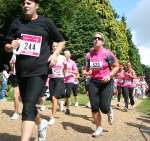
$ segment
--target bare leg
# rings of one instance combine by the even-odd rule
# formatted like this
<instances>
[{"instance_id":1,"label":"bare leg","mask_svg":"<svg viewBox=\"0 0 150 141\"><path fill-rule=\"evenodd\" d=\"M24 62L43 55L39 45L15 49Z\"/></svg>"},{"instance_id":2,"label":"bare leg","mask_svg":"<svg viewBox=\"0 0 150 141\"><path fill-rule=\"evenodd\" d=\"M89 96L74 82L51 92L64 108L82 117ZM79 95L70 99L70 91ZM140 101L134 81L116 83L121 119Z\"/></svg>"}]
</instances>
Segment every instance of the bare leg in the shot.
<instances>
[{"instance_id":1,"label":"bare leg","mask_svg":"<svg viewBox=\"0 0 150 141\"><path fill-rule=\"evenodd\" d=\"M20 100L19 102L20 96L19 87L17 86L18 87L14 87L14 111L15 113L19 113L19 106Z\"/></svg>"},{"instance_id":2,"label":"bare leg","mask_svg":"<svg viewBox=\"0 0 150 141\"><path fill-rule=\"evenodd\" d=\"M54 117L56 113L58 100L57 99L55 96L52 96L52 116Z\"/></svg>"},{"instance_id":3,"label":"bare leg","mask_svg":"<svg viewBox=\"0 0 150 141\"><path fill-rule=\"evenodd\" d=\"M22 124L22 130L21 137L21 141L29 141L32 135L32 132L35 124L34 121L23 121Z\"/></svg>"},{"instance_id":4,"label":"bare leg","mask_svg":"<svg viewBox=\"0 0 150 141\"><path fill-rule=\"evenodd\" d=\"M94 122L96 126L96 128L101 127L101 113L99 112L92 112L92 117L93 115Z\"/></svg>"}]
</instances>

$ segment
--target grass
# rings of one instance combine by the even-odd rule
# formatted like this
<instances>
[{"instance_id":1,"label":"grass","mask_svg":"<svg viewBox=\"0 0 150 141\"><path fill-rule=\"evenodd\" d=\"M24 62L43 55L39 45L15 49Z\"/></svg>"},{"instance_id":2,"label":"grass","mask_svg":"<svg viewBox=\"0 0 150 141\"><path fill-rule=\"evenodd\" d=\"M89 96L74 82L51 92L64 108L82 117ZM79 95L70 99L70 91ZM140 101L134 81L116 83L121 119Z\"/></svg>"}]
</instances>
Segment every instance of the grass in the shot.
<instances>
[{"instance_id":1,"label":"grass","mask_svg":"<svg viewBox=\"0 0 150 141\"><path fill-rule=\"evenodd\" d=\"M82 106L86 105L86 104L89 100L88 96L85 94L78 94L78 101L80 106ZM71 105L74 105L75 104L75 100L74 96L71 96L70 101L71 101ZM45 105L50 105L51 101L50 103L50 100L46 100Z\"/></svg>"},{"instance_id":2,"label":"grass","mask_svg":"<svg viewBox=\"0 0 150 141\"><path fill-rule=\"evenodd\" d=\"M140 103L139 103L137 107L136 106L137 111L143 113L147 115L150 115L150 97L149 97L145 99Z\"/></svg>"},{"instance_id":3,"label":"grass","mask_svg":"<svg viewBox=\"0 0 150 141\"><path fill-rule=\"evenodd\" d=\"M83 106L87 103L89 99L87 95L85 94L78 94L78 99L79 105ZM74 96L71 96L71 103L74 104L75 104L75 101Z\"/></svg>"}]
</instances>

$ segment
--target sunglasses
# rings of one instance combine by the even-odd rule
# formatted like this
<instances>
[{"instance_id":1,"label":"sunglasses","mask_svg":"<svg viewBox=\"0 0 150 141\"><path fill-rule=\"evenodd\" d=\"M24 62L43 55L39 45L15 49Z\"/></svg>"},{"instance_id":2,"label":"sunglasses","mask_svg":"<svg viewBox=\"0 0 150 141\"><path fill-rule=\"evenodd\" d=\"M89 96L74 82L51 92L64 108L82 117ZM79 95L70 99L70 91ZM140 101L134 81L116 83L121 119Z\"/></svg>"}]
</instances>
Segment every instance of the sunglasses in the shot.
<instances>
[{"instance_id":1,"label":"sunglasses","mask_svg":"<svg viewBox=\"0 0 150 141\"><path fill-rule=\"evenodd\" d=\"M93 40L99 40L103 41L103 38L99 37L94 37Z\"/></svg>"}]
</instances>

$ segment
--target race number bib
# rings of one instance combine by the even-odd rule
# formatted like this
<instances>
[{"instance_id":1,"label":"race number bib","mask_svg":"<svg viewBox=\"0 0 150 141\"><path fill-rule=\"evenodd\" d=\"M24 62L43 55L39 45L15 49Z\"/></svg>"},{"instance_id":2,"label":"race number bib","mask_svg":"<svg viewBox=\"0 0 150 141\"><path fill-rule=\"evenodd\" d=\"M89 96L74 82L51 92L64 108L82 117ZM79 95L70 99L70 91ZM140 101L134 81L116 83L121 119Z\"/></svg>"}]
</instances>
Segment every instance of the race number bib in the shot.
<instances>
[{"instance_id":1,"label":"race number bib","mask_svg":"<svg viewBox=\"0 0 150 141\"><path fill-rule=\"evenodd\" d=\"M18 54L26 55L30 56L39 57L40 53L41 46L42 40L42 36L38 36L25 34L21 34L21 40L19 40L20 45L18 51L19 53Z\"/></svg>"},{"instance_id":2,"label":"race number bib","mask_svg":"<svg viewBox=\"0 0 150 141\"><path fill-rule=\"evenodd\" d=\"M52 68L52 74L57 75L61 75L62 73L62 69L54 68Z\"/></svg>"},{"instance_id":3,"label":"race number bib","mask_svg":"<svg viewBox=\"0 0 150 141\"><path fill-rule=\"evenodd\" d=\"M90 68L102 68L102 61L90 61Z\"/></svg>"},{"instance_id":4,"label":"race number bib","mask_svg":"<svg viewBox=\"0 0 150 141\"><path fill-rule=\"evenodd\" d=\"M123 83L123 79L117 79L118 84L119 83Z\"/></svg>"}]
</instances>

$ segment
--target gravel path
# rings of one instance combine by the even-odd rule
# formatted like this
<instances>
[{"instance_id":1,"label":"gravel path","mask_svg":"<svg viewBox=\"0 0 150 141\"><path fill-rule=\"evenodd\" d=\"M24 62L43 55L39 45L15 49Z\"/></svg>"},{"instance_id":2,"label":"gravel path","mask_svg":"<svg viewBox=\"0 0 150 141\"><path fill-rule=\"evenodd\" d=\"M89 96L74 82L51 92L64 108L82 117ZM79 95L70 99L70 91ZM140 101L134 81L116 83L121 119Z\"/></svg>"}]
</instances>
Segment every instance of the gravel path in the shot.
<instances>
[{"instance_id":1,"label":"gravel path","mask_svg":"<svg viewBox=\"0 0 150 141\"><path fill-rule=\"evenodd\" d=\"M116 108L115 104L117 103L113 102L114 115L115 121L114 119L114 124L111 126L108 124L106 115L102 115L102 126L104 129L103 135L96 138L90 137L93 132L95 128L94 124L92 122L91 114L90 109L83 107L76 107L72 106L71 109L71 113L70 115L66 115L63 113L58 111L57 113L56 120L56 124L47 128L47 136L46 141L150 141L150 118L135 111L130 109L128 112L123 112L122 107L123 109L123 106L118 109ZM21 125L21 120L19 120L13 121L9 119L13 112L13 104L14 103L5 101L6 102L0 102L0 141L20 141L20 137L21 131L20 133ZM49 114L51 109L47 108L44 112L41 113L44 118L48 119ZM37 127L35 127L31 141L37 141Z\"/></svg>"}]
</instances>

